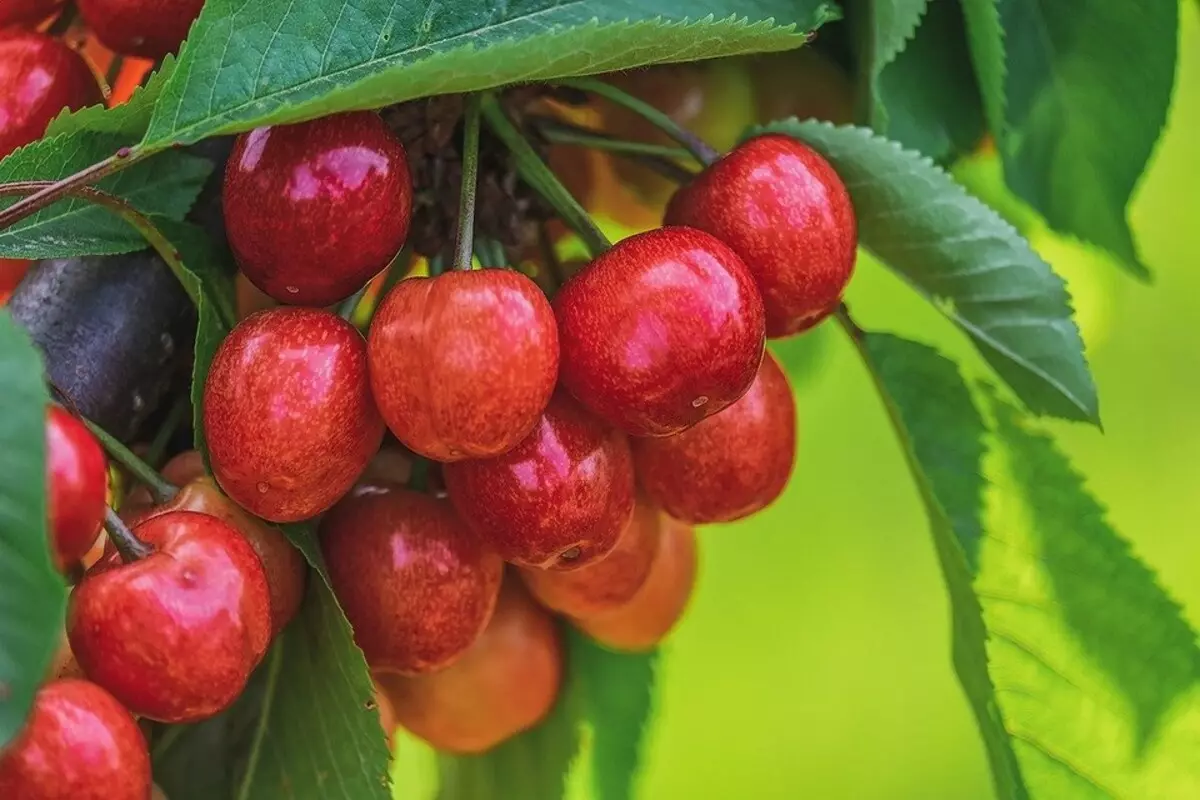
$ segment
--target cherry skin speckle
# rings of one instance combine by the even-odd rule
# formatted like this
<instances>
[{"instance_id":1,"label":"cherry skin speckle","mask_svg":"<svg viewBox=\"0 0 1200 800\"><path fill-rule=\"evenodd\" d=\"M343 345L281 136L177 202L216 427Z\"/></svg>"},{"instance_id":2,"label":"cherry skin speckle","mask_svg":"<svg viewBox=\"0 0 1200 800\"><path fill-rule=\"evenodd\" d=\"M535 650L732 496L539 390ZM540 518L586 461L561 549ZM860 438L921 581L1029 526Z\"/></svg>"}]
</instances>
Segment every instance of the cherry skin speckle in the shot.
<instances>
[{"instance_id":1,"label":"cherry skin speckle","mask_svg":"<svg viewBox=\"0 0 1200 800\"><path fill-rule=\"evenodd\" d=\"M404 244L409 228L412 205L411 179L403 146L375 112L351 112L291 125L255 129L238 137L226 167L222 194L223 212L230 246L242 271L253 284L280 303L324 307L348 297L386 267Z\"/></svg>"},{"instance_id":2,"label":"cherry skin speckle","mask_svg":"<svg viewBox=\"0 0 1200 800\"><path fill-rule=\"evenodd\" d=\"M81 56L58 40L39 33L4 29L0 34L0 160L19 148L41 138L49 124L64 108L75 110L102 102L103 98L96 78Z\"/></svg>"},{"instance_id":3,"label":"cherry skin speckle","mask_svg":"<svg viewBox=\"0 0 1200 800\"><path fill-rule=\"evenodd\" d=\"M252 314L236 326L216 352L205 386L203 419L213 473L222 489L235 501L255 515L276 523L308 519L326 510L347 493L380 446L385 428L370 392L365 340L351 324L323 310L282 307Z\"/></svg>"},{"instance_id":4,"label":"cherry skin speckle","mask_svg":"<svg viewBox=\"0 0 1200 800\"><path fill-rule=\"evenodd\" d=\"M682 434L670 438L634 440L633 445L635 464L640 484L671 516L696 524L740 520L765 508L781 494L790 477L796 453L796 419L794 398L786 377L773 357L768 353L751 389L734 405Z\"/></svg>"},{"instance_id":5,"label":"cherry skin speckle","mask_svg":"<svg viewBox=\"0 0 1200 800\"><path fill-rule=\"evenodd\" d=\"M450 272L435 278L413 278L400 282L382 303L371 324L368 352L374 396L389 427L400 441L418 454L443 462L500 455L516 446L532 431L556 386L559 356L557 327L552 309L539 288L528 278L512 270L489 269Z\"/></svg>"},{"instance_id":6,"label":"cherry skin speckle","mask_svg":"<svg viewBox=\"0 0 1200 800\"><path fill-rule=\"evenodd\" d=\"M54 799L89 800L147 800L151 791L151 766L147 744L134 718L115 698L94 683L76 678L51 681L38 690L29 718L18 737L0 753L0 797L16 800Z\"/></svg>"},{"instance_id":7,"label":"cherry skin speckle","mask_svg":"<svg viewBox=\"0 0 1200 800\"><path fill-rule=\"evenodd\" d=\"M748 268L732 250L709 234L689 228L677 227L654 230L625 239L590 263L564 285L552 301L559 324L562 384L589 410L628 433L641 436L665 436L682 431L726 407L744 393L752 381L764 350L764 313L761 299Z\"/></svg>"},{"instance_id":8,"label":"cherry skin speckle","mask_svg":"<svg viewBox=\"0 0 1200 800\"><path fill-rule=\"evenodd\" d=\"M449 498L464 520L506 560L527 567L566 569L579 568L606 555L614 548L631 515L634 502L633 471L627 437L587 412L562 391L556 393L531 434L512 450L495 458L452 462L442 468Z\"/></svg>"},{"instance_id":9,"label":"cherry skin speckle","mask_svg":"<svg viewBox=\"0 0 1200 800\"><path fill-rule=\"evenodd\" d=\"M49 526L56 565L60 569L68 569L79 562L96 541L105 513L108 475L105 456L98 442L82 422L57 405L48 409L46 426L48 486L47 502L50 520Z\"/></svg>"},{"instance_id":10,"label":"cherry skin speckle","mask_svg":"<svg viewBox=\"0 0 1200 800\"><path fill-rule=\"evenodd\" d=\"M857 221L848 191L831 165L815 151L790 137L770 134L750 139L713 164L672 198L665 215L666 224L693 226L715 235L740 255L754 275L766 306L767 335L776 339L809 329L830 314L836 307L852 275L856 257Z\"/></svg>"},{"instance_id":11,"label":"cherry skin speckle","mask_svg":"<svg viewBox=\"0 0 1200 800\"><path fill-rule=\"evenodd\" d=\"M213 516L187 511L178 511L150 518L134 527L133 533L155 550L151 555L125 565L114 552L90 569L72 595L67 618L68 642L85 674L137 715L168 723L195 722L226 709L239 695L269 645L271 632L270 596L264 569L254 550L234 528Z\"/></svg>"},{"instance_id":12,"label":"cherry skin speckle","mask_svg":"<svg viewBox=\"0 0 1200 800\"><path fill-rule=\"evenodd\" d=\"M5 27L21 25L33 25L46 19L63 5L64 0L5 0L0 7L0 27Z\"/></svg>"},{"instance_id":13,"label":"cherry skin speckle","mask_svg":"<svg viewBox=\"0 0 1200 800\"><path fill-rule=\"evenodd\" d=\"M191 25L201 12L205 0L77 0L78 9L88 27L104 45L115 52L151 59L160 59L169 53L175 53L187 35Z\"/></svg>"},{"instance_id":14,"label":"cherry skin speckle","mask_svg":"<svg viewBox=\"0 0 1200 800\"><path fill-rule=\"evenodd\" d=\"M475 642L492 616L503 575L503 562L468 530L446 501L393 486L348 497L323 518L319 537L334 592L354 631L355 639L373 670L418 674L447 667Z\"/></svg>"}]
</instances>

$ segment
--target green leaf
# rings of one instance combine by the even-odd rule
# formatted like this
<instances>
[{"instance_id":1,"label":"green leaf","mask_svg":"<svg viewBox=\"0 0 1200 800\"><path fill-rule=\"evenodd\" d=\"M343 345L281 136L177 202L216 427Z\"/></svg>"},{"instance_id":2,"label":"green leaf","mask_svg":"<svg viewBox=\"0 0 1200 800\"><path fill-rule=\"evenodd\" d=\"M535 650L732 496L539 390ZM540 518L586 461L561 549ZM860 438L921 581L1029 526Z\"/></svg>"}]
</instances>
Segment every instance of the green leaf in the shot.
<instances>
[{"instance_id":1,"label":"green leaf","mask_svg":"<svg viewBox=\"0 0 1200 800\"><path fill-rule=\"evenodd\" d=\"M523 0L517 3L471 0L419 4L401 0L258 0L209 0L194 28L156 108L144 142L153 150L271 123L292 122L346 110L378 107L432 94L478 90L510 84L609 71L662 61L677 61L797 47L804 43L806 33L838 15L834 4L823 0L699 0L682 6L673 0Z\"/></svg>"},{"instance_id":2,"label":"green leaf","mask_svg":"<svg viewBox=\"0 0 1200 800\"><path fill-rule=\"evenodd\" d=\"M1052 228L1108 250L1140 278L1150 276L1139 258L1127 220L1128 202L1166 122L1175 76L1179 9L1176 0L1097 4L1079 0L970 0L964 5L973 25L972 42L976 63L981 75L1009 186L1043 215Z\"/></svg>"},{"instance_id":3,"label":"green leaf","mask_svg":"<svg viewBox=\"0 0 1200 800\"><path fill-rule=\"evenodd\" d=\"M102 105L92 106L78 111L60 114L48 127L46 137L85 132L121 135L123 145L132 145L140 140L149 124L155 104L167 79L173 71L175 63L174 55L167 55L157 70L144 85L137 87L127 101L113 108L108 108Z\"/></svg>"},{"instance_id":4,"label":"green leaf","mask_svg":"<svg viewBox=\"0 0 1200 800\"><path fill-rule=\"evenodd\" d=\"M0 417L0 614L0 749L19 732L31 708L35 694L42 681L60 641L67 590L51 559L47 526L45 421L49 397L44 383L42 361L34 346L6 309L0 309L0 384L3 388L4 413Z\"/></svg>"},{"instance_id":5,"label":"green leaf","mask_svg":"<svg viewBox=\"0 0 1200 800\"><path fill-rule=\"evenodd\" d=\"M889 110L880 95L880 77L888 66L899 56L915 33L930 0L850 0L847 15L854 28L853 38L858 54L860 76L866 83L870 104L867 116L875 128L882 130L887 129Z\"/></svg>"},{"instance_id":6,"label":"green leaf","mask_svg":"<svg viewBox=\"0 0 1200 800\"><path fill-rule=\"evenodd\" d=\"M1032 411L1075 420L1099 421L1098 399L1063 282L1011 226L924 157L860 128L794 120L774 123L751 133L773 131L798 137L825 155L839 172L851 194L858 220L860 244L894 269L969 335L983 356Z\"/></svg>"}]
</instances>

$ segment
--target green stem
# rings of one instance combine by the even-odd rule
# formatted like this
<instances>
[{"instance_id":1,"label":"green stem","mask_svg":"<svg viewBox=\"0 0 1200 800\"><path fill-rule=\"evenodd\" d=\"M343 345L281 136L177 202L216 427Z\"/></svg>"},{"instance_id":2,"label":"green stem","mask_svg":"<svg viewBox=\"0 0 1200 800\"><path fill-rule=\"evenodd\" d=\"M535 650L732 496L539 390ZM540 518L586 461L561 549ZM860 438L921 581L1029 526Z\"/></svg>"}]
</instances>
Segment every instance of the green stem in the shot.
<instances>
[{"instance_id":1,"label":"green stem","mask_svg":"<svg viewBox=\"0 0 1200 800\"><path fill-rule=\"evenodd\" d=\"M137 538L111 507L106 507L104 526L109 538L125 563L131 563L151 555L155 551L149 545Z\"/></svg>"},{"instance_id":2,"label":"green stem","mask_svg":"<svg viewBox=\"0 0 1200 800\"><path fill-rule=\"evenodd\" d=\"M118 78L124 66L124 57L119 54L114 54L111 62L105 76L105 83L111 93L115 82Z\"/></svg>"},{"instance_id":3,"label":"green stem","mask_svg":"<svg viewBox=\"0 0 1200 800\"><path fill-rule=\"evenodd\" d=\"M482 113L489 126L504 143L515 158L518 171L523 179L553 205L559 215L581 238L593 256L601 254L610 248L611 244L586 211L562 184L546 164L541 159L524 136L505 115L494 95L487 94L482 101Z\"/></svg>"},{"instance_id":4,"label":"green stem","mask_svg":"<svg viewBox=\"0 0 1200 800\"><path fill-rule=\"evenodd\" d=\"M472 94L467 97L464 122L464 137L458 227L457 227L453 268L459 270L470 270L472 266L472 258L478 174L480 131L480 94Z\"/></svg>"},{"instance_id":5,"label":"green stem","mask_svg":"<svg viewBox=\"0 0 1200 800\"><path fill-rule=\"evenodd\" d=\"M439 252L428 259L428 273L430 277L436 277L442 274L445 270L445 256Z\"/></svg>"},{"instance_id":6,"label":"green stem","mask_svg":"<svg viewBox=\"0 0 1200 800\"><path fill-rule=\"evenodd\" d=\"M0 187L0 196L29 195L0 212L0 231L67 196L86 196L76 193L81 189L85 188L152 155L152 151L141 150L136 147L123 147L111 156L62 179L52 182L27 182L6 184ZM12 187L24 187L13 192Z\"/></svg>"},{"instance_id":7,"label":"green stem","mask_svg":"<svg viewBox=\"0 0 1200 800\"><path fill-rule=\"evenodd\" d=\"M163 422L159 428L147 451L145 462L153 467L159 465L170 439L186 417L190 404L190 398L185 394L180 394L172 406Z\"/></svg>"},{"instance_id":8,"label":"green stem","mask_svg":"<svg viewBox=\"0 0 1200 800\"><path fill-rule=\"evenodd\" d=\"M666 114L649 104L611 85L592 78L575 78L557 81L559 85L566 86L603 97L614 103L623 107L647 120L683 146L702 166L707 166L721 157L717 151L694 134L681 126Z\"/></svg>"},{"instance_id":9,"label":"green stem","mask_svg":"<svg viewBox=\"0 0 1200 800\"><path fill-rule=\"evenodd\" d=\"M623 154L649 155L674 160L685 159L691 157L690 151L681 147L618 139L601 132L547 118L538 118L536 122L538 130L549 142L573 145Z\"/></svg>"},{"instance_id":10,"label":"green stem","mask_svg":"<svg viewBox=\"0 0 1200 800\"><path fill-rule=\"evenodd\" d=\"M114 437L102 428L81 415L79 418L98 440L111 457L123 466L138 480L147 486L158 503L165 503L177 494L178 488L165 480L145 462Z\"/></svg>"}]
</instances>

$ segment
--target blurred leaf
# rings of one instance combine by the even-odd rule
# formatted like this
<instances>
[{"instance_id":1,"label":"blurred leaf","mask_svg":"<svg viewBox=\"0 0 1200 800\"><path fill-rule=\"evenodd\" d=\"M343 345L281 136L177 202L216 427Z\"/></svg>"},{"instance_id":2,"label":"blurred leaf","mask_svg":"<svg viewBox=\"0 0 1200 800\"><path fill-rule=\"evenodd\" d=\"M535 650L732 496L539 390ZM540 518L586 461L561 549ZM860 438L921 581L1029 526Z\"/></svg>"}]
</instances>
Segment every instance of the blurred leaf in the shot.
<instances>
[{"instance_id":1,"label":"blurred leaf","mask_svg":"<svg viewBox=\"0 0 1200 800\"><path fill-rule=\"evenodd\" d=\"M5 309L0 309L0 384L3 388L4 413L0 417L0 749L19 732L31 708L35 694L42 681L60 641L67 588L51 561L47 528L46 483L46 411L50 400L44 383L42 361L35 347Z\"/></svg>"},{"instance_id":2,"label":"blurred leaf","mask_svg":"<svg viewBox=\"0 0 1200 800\"><path fill-rule=\"evenodd\" d=\"M834 4L825 0L584 0L526 0L515 4L481 0L452 0L418 5L404 0L336 0L329 2L282 0L208 0L157 106L144 142L153 149L266 124L298 121L347 110L372 108L434 94L486 89L508 84L603 72L663 61L677 61L797 47L804 43L806 33L838 15Z\"/></svg>"},{"instance_id":3,"label":"blurred leaf","mask_svg":"<svg viewBox=\"0 0 1200 800\"><path fill-rule=\"evenodd\" d=\"M1076 420L1099 421L1098 399L1063 282L1012 227L924 157L863 129L794 120L774 123L751 132L775 131L802 139L830 159L849 189L857 215L860 243L919 290L973 339L981 354L1033 412Z\"/></svg>"},{"instance_id":4,"label":"blurred leaf","mask_svg":"<svg viewBox=\"0 0 1200 800\"><path fill-rule=\"evenodd\" d=\"M876 129L886 130L890 112L880 95L880 77L888 66L900 55L914 35L930 0L848 0L847 20L853 27L852 39L858 54L860 78L866 82L869 100L868 119Z\"/></svg>"},{"instance_id":5,"label":"blurred leaf","mask_svg":"<svg viewBox=\"0 0 1200 800\"><path fill-rule=\"evenodd\" d=\"M1179 13L1177 0L1151 0L1141 3L1094 3L1081 0L967 0L964 6L971 27L973 55L987 101L990 123L1004 161L1006 179L1013 190L1041 213L1052 228L1107 250L1122 260L1135 275L1145 278L1150 275L1139 259L1126 216L1127 205L1165 123L1174 83Z\"/></svg>"}]
</instances>

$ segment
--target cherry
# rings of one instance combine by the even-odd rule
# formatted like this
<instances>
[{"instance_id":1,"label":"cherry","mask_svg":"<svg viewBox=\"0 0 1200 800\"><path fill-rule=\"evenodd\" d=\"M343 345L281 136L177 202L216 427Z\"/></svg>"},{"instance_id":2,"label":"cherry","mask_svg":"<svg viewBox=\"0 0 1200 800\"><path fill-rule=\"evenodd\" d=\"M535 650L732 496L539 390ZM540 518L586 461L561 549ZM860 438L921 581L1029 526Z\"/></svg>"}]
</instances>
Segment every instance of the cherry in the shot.
<instances>
[{"instance_id":1,"label":"cherry","mask_svg":"<svg viewBox=\"0 0 1200 800\"><path fill-rule=\"evenodd\" d=\"M228 240L239 265L250 282L281 303L325 306L349 296L387 266L406 240L411 216L412 185L404 147L375 112L351 112L292 125L259 128L238 137L226 167L222 199Z\"/></svg>"},{"instance_id":2,"label":"cherry","mask_svg":"<svg viewBox=\"0 0 1200 800\"><path fill-rule=\"evenodd\" d=\"M679 621L687 607L694 587L697 564L696 541L693 527L662 514L659 549L648 576L638 592L625 604L605 613L576 621L577 626L596 641L615 650L635 652L649 651L662 642Z\"/></svg>"},{"instance_id":3,"label":"cherry","mask_svg":"<svg viewBox=\"0 0 1200 800\"><path fill-rule=\"evenodd\" d=\"M205 386L203 416L211 467L220 487L235 501L255 515L274 522L305 520L328 509L350 489L382 442L384 425L370 393L365 340L351 324L323 310L282 307L253 314L237 325L216 351Z\"/></svg>"},{"instance_id":4,"label":"cherry","mask_svg":"<svg viewBox=\"0 0 1200 800\"><path fill-rule=\"evenodd\" d=\"M220 712L237 698L269 645L271 630L270 595L262 565L246 539L227 523L212 516L189 511L176 511L152 517L134 527L134 533L154 550L149 556L124 565L114 553L90 569L72 594L67 620L69 644L86 675L110 692L133 713L163 722L178 723L199 721Z\"/></svg>"},{"instance_id":5,"label":"cherry","mask_svg":"<svg viewBox=\"0 0 1200 800\"><path fill-rule=\"evenodd\" d=\"M857 238L856 219L848 191L831 165L817 152L789 136L770 134L750 139L707 168L701 175L679 190L669 204L665 218L667 224L694 226L715 235L739 254L753 273L765 303L768 337L781 337L809 329L835 309L854 270Z\"/></svg>"},{"instance_id":6,"label":"cherry","mask_svg":"<svg viewBox=\"0 0 1200 800\"><path fill-rule=\"evenodd\" d=\"M574 569L603 557L615 547L633 509L633 472L627 438L582 409L564 393L557 391L531 434L508 453L488 459L459 461L444 465L443 472L449 498L464 520L506 560L528 567Z\"/></svg>"},{"instance_id":7,"label":"cherry","mask_svg":"<svg viewBox=\"0 0 1200 800\"><path fill-rule=\"evenodd\" d=\"M443 671L420 676L376 675L381 689L390 702L395 719L405 728L439 750L454 753L480 753L539 723L553 708L562 680L564 653L555 621L530 598L518 581L505 580L491 623L472 647L458 661Z\"/></svg>"},{"instance_id":8,"label":"cherry","mask_svg":"<svg viewBox=\"0 0 1200 800\"><path fill-rule=\"evenodd\" d=\"M135 720L119 702L97 685L83 680L66 679L49 682L37 692L31 713L21 733L0 755L0 797L18 800L146 800L151 794L151 765L147 744Z\"/></svg>"},{"instance_id":9,"label":"cherry","mask_svg":"<svg viewBox=\"0 0 1200 800\"><path fill-rule=\"evenodd\" d=\"M417 674L443 668L462 655L480 635L492 615L503 574L503 563L466 528L446 501L396 487L380 488L344 499L321 521L320 540L332 587L354 631L355 639L373 670Z\"/></svg>"},{"instance_id":10,"label":"cherry","mask_svg":"<svg viewBox=\"0 0 1200 800\"><path fill-rule=\"evenodd\" d=\"M687 228L669 226L624 239L570 279L554 298L562 355L560 380L572 395L598 416L633 435L660 436L678 433L726 407L744 393L752 381L764 349L764 309L750 272L734 252L709 234Z\"/></svg>"},{"instance_id":11,"label":"cherry","mask_svg":"<svg viewBox=\"0 0 1200 800\"><path fill-rule=\"evenodd\" d=\"M786 486L795 460L796 421L793 395L786 377L773 357L768 353L750 390L734 405L685 432L671 438L638 440L633 443L636 471L643 487L671 516L695 524L740 520L762 509L776 499Z\"/></svg>"},{"instance_id":12,"label":"cherry","mask_svg":"<svg viewBox=\"0 0 1200 800\"><path fill-rule=\"evenodd\" d=\"M554 391L558 370L558 333L553 311L535 282L513 270L489 269L450 272L435 278L410 278L399 283L382 303L371 324L368 353L374 395L387 424L399 440L418 454L444 462L500 455L516 446L530 433Z\"/></svg>"},{"instance_id":13,"label":"cherry","mask_svg":"<svg viewBox=\"0 0 1200 800\"><path fill-rule=\"evenodd\" d=\"M48 410L46 423L48 487L47 499L54 559L60 571L69 569L79 562L97 539L105 513L108 476L105 455L98 442L83 423L59 406L51 405Z\"/></svg>"},{"instance_id":14,"label":"cherry","mask_svg":"<svg viewBox=\"0 0 1200 800\"><path fill-rule=\"evenodd\" d=\"M104 45L115 52L156 60L176 51L187 36L192 24L199 15L205 0L77 0L78 9L88 27Z\"/></svg>"},{"instance_id":15,"label":"cherry","mask_svg":"<svg viewBox=\"0 0 1200 800\"><path fill-rule=\"evenodd\" d=\"M578 569L569 571L530 569L521 569L520 573L531 593L542 605L573 618L593 617L621 606L632 598L645 582L657 553L660 537L660 513L657 507L643 498L639 498L631 518L613 551L603 558Z\"/></svg>"},{"instance_id":16,"label":"cherry","mask_svg":"<svg viewBox=\"0 0 1200 800\"><path fill-rule=\"evenodd\" d=\"M65 0L5 0L0 9L0 27L35 24L41 22L60 9Z\"/></svg>"},{"instance_id":17,"label":"cherry","mask_svg":"<svg viewBox=\"0 0 1200 800\"><path fill-rule=\"evenodd\" d=\"M0 87L4 87L0 95L0 159L43 136L50 122L65 108L74 110L102 102L103 97L94 74L80 55L58 40L39 33L16 30L0 30Z\"/></svg>"}]
</instances>

